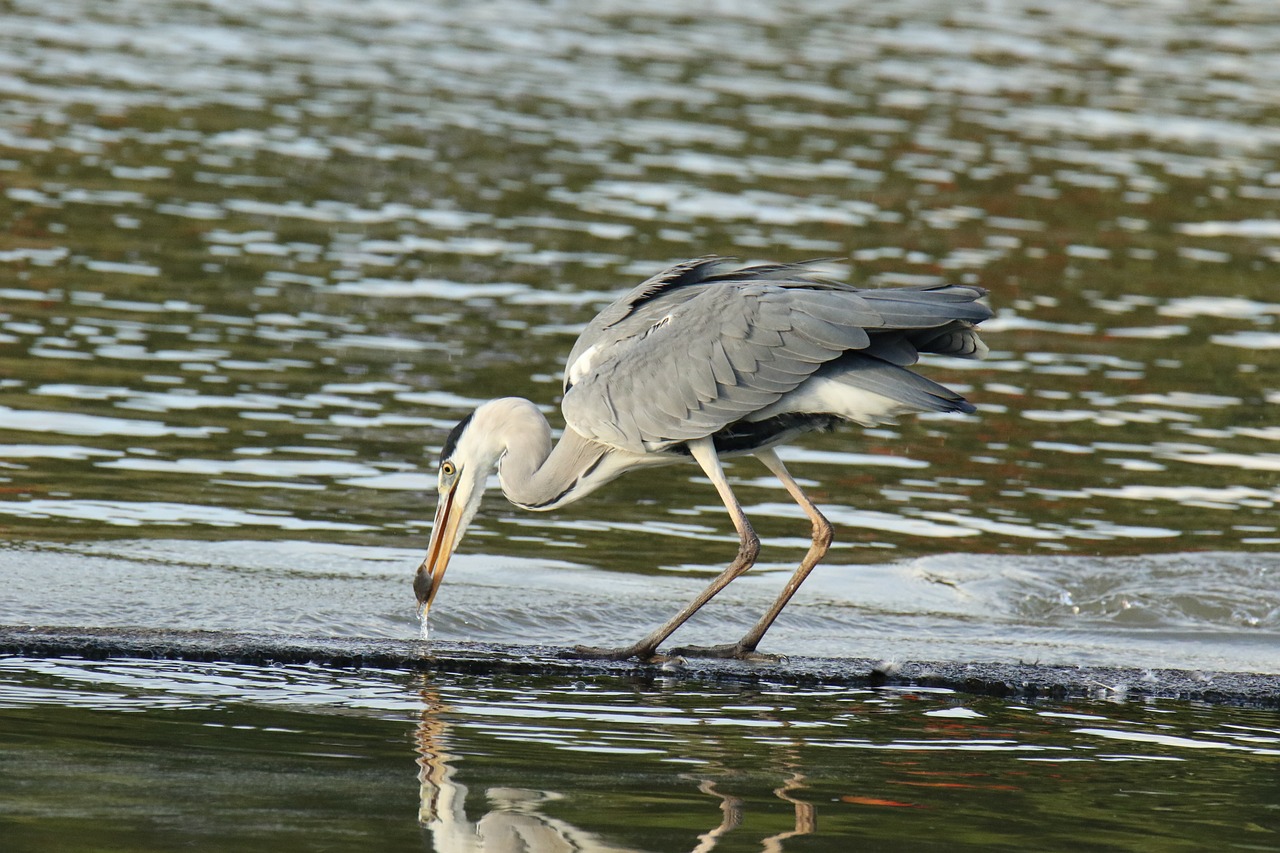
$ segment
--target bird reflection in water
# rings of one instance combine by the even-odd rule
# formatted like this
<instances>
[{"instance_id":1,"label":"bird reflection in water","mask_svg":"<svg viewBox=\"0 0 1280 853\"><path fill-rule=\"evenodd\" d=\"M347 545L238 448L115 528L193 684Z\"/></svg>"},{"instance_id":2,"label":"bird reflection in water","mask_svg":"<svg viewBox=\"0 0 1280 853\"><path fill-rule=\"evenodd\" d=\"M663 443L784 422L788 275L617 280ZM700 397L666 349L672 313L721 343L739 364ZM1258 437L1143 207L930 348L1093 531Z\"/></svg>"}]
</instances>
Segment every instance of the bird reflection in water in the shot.
<instances>
[{"instance_id":1,"label":"bird reflection in water","mask_svg":"<svg viewBox=\"0 0 1280 853\"><path fill-rule=\"evenodd\" d=\"M798 798L794 795L805 788L805 775L795 768L797 763L793 755L787 755L783 763L790 774L781 785L773 790L774 795L794 806L794 828L761 839L760 846L762 853L781 853L784 849L783 842L791 838L815 833L817 828L816 812L813 804ZM700 778L697 789L702 793L719 799L722 818L720 825L699 836L697 846L693 848L693 853L707 853L714 850L722 837L742 824L744 812L744 800L740 797L722 792L714 779ZM795 748L784 746L783 749L789 753Z\"/></svg>"},{"instance_id":2,"label":"bird reflection in water","mask_svg":"<svg viewBox=\"0 0 1280 853\"><path fill-rule=\"evenodd\" d=\"M559 792L497 785L485 789L486 811L477 821L467 819L468 786L456 780L458 756L452 753L450 726L446 719L450 709L426 675L419 693L423 704L415 739L420 793L418 820L428 848L441 853L619 853L641 853L640 848L614 845L592 832L541 812L544 805L567 796ZM816 832L815 806L794 796L805 788L805 776L795 768L794 756L788 755L782 763L788 776L772 793L795 806L794 828L760 839L761 853L781 853L785 840ZM741 827L745 811L743 798L718 790L721 783L704 772L679 776L694 783L700 793L719 799L720 823L697 836L696 853L713 851L725 835ZM713 758L707 764L716 776L729 776L733 773Z\"/></svg>"},{"instance_id":3,"label":"bird reflection in water","mask_svg":"<svg viewBox=\"0 0 1280 853\"><path fill-rule=\"evenodd\" d=\"M446 853L598 853L637 853L636 849L612 845L592 833L540 812L542 804L564 797L559 793L514 787L496 786L485 789L488 811L476 821L469 821L466 812L468 786L455 780L457 758L449 752L449 726L443 717L449 708L441 700L438 692L424 676L421 696L423 707L415 739L420 783L419 825L428 835L429 849Z\"/></svg>"}]
</instances>

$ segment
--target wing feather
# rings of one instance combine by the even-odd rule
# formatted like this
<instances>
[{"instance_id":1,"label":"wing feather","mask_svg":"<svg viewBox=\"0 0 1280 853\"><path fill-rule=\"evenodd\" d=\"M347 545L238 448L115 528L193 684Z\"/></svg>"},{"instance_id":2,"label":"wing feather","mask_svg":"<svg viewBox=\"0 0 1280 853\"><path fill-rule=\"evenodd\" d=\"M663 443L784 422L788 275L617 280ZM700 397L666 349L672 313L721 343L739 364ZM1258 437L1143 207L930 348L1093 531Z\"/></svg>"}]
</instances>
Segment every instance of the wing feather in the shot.
<instances>
[{"instance_id":1,"label":"wing feather","mask_svg":"<svg viewBox=\"0 0 1280 853\"><path fill-rule=\"evenodd\" d=\"M721 385L737 385L737 376L721 341L717 340L712 340L706 343L708 354L708 360L712 370L715 381Z\"/></svg>"},{"instance_id":2,"label":"wing feather","mask_svg":"<svg viewBox=\"0 0 1280 853\"><path fill-rule=\"evenodd\" d=\"M897 369L914 362L920 349L968 356L980 351L973 324L991 315L987 308L975 302L984 292L972 287L862 289L821 279L804 265L728 268L722 259L709 258L688 262L654 276L601 312L576 341L568 363L576 366L572 379L566 370L565 420L574 430L597 441L637 453L650 452L711 434L773 406L808 380L818 370L852 352L865 351ZM867 375L863 382L874 385L881 377Z\"/></svg>"},{"instance_id":3,"label":"wing feather","mask_svg":"<svg viewBox=\"0 0 1280 853\"><path fill-rule=\"evenodd\" d=\"M848 325L809 313L806 309L801 308L796 310L793 320L795 332L810 342L818 345L829 352L833 351L841 352L847 349L859 349L868 345L869 339L866 329L858 325Z\"/></svg>"},{"instance_id":4,"label":"wing feather","mask_svg":"<svg viewBox=\"0 0 1280 853\"><path fill-rule=\"evenodd\" d=\"M718 385L710 362L690 362L687 366L689 386L696 395L699 404L715 399L719 392Z\"/></svg>"}]
</instances>

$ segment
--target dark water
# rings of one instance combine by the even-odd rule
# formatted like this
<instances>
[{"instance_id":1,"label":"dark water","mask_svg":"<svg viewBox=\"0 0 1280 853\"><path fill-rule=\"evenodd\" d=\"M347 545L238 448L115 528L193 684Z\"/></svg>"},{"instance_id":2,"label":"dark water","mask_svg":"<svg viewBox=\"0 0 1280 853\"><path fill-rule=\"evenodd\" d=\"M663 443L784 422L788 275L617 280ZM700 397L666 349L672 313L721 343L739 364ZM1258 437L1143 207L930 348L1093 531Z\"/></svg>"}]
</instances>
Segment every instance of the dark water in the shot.
<instances>
[{"instance_id":1,"label":"dark water","mask_svg":"<svg viewBox=\"0 0 1280 853\"><path fill-rule=\"evenodd\" d=\"M813 437L783 456L837 526L837 545L765 640L768 651L891 658L1018 660L1280 672L1280 295L1280 9L1270 0L1210 4L1045 2L544 3L0 1L0 621L409 637L417 632L409 583L432 516L434 457L448 428L482 399L518 393L556 410L560 371L575 334L612 295L672 261L709 253L782 261L833 256L832 274L863 285L959 280L991 289L990 360L925 366L974 401L979 412ZM944 694L689 691L652 685L414 681L389 674L6 661L0 778L4 849L368 848L484 849L476 838L550 838L540 849L850 849L850 837L871 849L1276 849L1275 715L1164 704L1026 708ZM452 566L432 619L435 636L455 640L612 644L636 638L681 605L732 555L735 537L713 490L690 468L670 468L620 482L555 515L528 515L491 499ZM764 541L763 561L675 639L693 643L733 639L759 615L807 544L806 521L762 468L740 460L727 471Z\"/></svg>"},{"instance_id":2,"label":"dark water","mask_svg":"<svg viewBox=\"0 0 1280 853\"><path fill-rule=\"evenodd\" d=\"M776 651L1049 660L1277 671L1280 482L1277 109L1280 12L1263 0L1192 9L1085 3L732 4L689 14L682 4L483 3L10 3L0 15L0 518L3 621L232 626L297 624L327 632L414 633L409 579L433 512L435 454L448 428L481 399L519 393L555 409L563 360L577 331L611 295L671 261L711 252L756 259L838 258L832 273L866 285L952 280L986 285L999 316L987 325L992 357L984 363L938 360L926 369L971 396L980 412L815 437L783 454L838 527L835 550L769 637ZM444 639L617 642L662 618L730 558L735 536L715 492L688 466L625 480L553 516L525 514L491 498L451 570L434 629ZM748 459L728 471L765 544L761 566L718 600L705 631L721 641L752 621L808 545L807 523L774 479ZM502 591L512 577L537 578L533 615ZM270 586L313 583L283 607ZM52 571L48 549L91 557Z\"/></svg>"},{"instance_id":3,"label":"dark water","mask_svg":"<svg viewBox=\"0 0 1280 853\"><path fill-rule=\"evenodd\" d=\"M6 850L321 849L593 851L630 850L1280 850L1280 799L1274 781L1280 755L1280 715L1178 704L1014 704L938 691L883 691L762 686L749 690L667 684L439 676L141 662L10 661L0 661L0 817Z\"/></svg>"}]
</instances>

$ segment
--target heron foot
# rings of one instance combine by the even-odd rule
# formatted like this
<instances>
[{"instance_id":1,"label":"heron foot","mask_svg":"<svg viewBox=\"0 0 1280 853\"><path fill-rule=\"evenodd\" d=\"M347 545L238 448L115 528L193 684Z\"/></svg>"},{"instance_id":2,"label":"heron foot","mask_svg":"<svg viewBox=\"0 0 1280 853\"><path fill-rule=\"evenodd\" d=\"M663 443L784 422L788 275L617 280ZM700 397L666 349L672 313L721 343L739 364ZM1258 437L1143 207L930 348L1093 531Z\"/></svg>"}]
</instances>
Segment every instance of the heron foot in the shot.
<instances>
[{"instance_id":1,"label":"heron foot","mask_svg":"<svg viewBox=\"0 0 1280 853\"><path fill-rule=\"evenodd\" d=\"M644 662L660 663L669 660L668 656L656 654L654 649L638 645L628 647L608 648L579 645L573 648L573 656L587 659L608 660L618 661L636 658Z\"/></svg>"},{"instance_id":2,"label":"heron foot","mask_svg":"<svg viewBox=\"0 0 1280 853\"><path fill-rule=\"evenodd\" d=\"M735 643L713 646L688 646L671 650L669 654L673 656L731 659L760 663L776 663L786 659L782 656L762 653Z\"/></svg>"}]
</instances>

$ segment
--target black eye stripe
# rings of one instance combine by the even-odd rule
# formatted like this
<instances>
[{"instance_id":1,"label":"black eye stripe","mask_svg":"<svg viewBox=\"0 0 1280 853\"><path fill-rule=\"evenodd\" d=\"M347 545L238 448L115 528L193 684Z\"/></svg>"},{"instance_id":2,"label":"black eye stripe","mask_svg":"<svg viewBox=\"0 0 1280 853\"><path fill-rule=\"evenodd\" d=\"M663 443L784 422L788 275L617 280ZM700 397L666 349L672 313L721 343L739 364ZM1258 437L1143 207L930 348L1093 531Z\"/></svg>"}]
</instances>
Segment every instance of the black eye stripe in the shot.
<instances>
[{"instance_id":1,"label":"black eye stripe","mask_svg":"<svg viewBox=\"0 0 1280 853\"><path fill-rule=\"evenodd\" d=\"M441 452L441 458L446 459L451 456L456 448L459 438L471 420L474 413L468 415L453 428L447 436L443 444Z\"/></svg>"}]
</instances>

